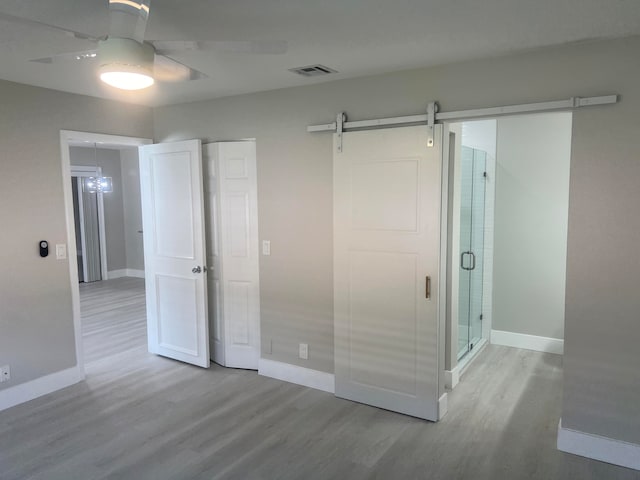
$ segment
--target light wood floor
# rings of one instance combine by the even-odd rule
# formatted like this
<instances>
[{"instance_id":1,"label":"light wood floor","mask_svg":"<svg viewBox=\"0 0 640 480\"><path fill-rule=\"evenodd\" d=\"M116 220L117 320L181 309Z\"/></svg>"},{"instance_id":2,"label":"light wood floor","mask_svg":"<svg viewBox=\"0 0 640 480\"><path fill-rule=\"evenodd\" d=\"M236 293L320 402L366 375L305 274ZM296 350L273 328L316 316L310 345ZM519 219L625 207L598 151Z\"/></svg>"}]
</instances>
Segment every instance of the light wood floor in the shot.
<instances>
[{"instance_id":1,"label":"light wood floor","mask_svg":"<svg viewBox=\"0 0 640 480\"><path fill-rule=\"evenodd\" d=\"M555 440L561 402L561 357L490 345L473 364L449 399L450 413L437 424L342 400L326 393L259 376L254 372L212 366L208 371L146 353L143 283L139 279L117 279L81 288L87 375L85 382L0 413L0 479L74 480L79 479L342 479L493 479L568 479L595 480L640 479L640 473L556 451Z\"/></svg>"}]
</instances>

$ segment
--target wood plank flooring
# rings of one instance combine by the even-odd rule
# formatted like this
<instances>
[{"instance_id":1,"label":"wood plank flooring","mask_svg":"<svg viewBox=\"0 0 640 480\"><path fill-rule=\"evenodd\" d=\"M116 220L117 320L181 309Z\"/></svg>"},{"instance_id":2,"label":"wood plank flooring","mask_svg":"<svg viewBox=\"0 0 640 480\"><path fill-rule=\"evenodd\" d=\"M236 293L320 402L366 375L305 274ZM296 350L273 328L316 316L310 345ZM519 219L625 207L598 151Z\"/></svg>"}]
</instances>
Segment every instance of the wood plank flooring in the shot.
<instances>
[{"instance_id":1,"label":"wood plank flooring","mask_svg":"<svg viewBox=\"0 0 640 480\"><path fill-rule=\"evenodd\" d=\"M82 328L85 364L90 364L95 361L101 359L107 360L112 356L146 345L146 315L144 279L126 277L112 280L80 284L80 293L82 320Z\"/></svg>"},{"instance_id":2,"label":"wood plank flooring","mask_svg":"<svg viewBox=\"0 0 640 480\"><path fill-rule=\"evenodd\" d=\"M450 414L436 424L339 399L330 394L263 377L251 371L227 369L214 365L208 371L146 353L143 281L135 279L116 279L81 288L87 381L0 413L0 480L151 479L449 479L544 479L617 480L640 479L640 473L560 452L554 447L561 405L562 357L490 345L471 366L449 398Z\"/></svg>"}]
</instances>

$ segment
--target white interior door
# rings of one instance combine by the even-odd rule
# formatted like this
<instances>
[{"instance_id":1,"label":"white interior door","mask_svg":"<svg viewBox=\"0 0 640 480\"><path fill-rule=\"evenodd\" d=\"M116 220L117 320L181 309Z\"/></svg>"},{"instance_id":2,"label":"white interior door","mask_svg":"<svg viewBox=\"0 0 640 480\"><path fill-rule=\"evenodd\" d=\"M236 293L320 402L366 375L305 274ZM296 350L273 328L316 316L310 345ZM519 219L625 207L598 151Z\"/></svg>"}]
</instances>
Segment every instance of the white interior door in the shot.
<instances>
[{"instance_id":1,"label":"white interior door","mask_svg":"<svg viewBox=\"0 0 640 480\"><path fill-rule=\"evenodd\" d=\"M140 147L141 192L144 241L148 344L150 352L207 368L209 367L209 348L207 312L207 295L205 238L201 146L199 139L179 142L151 145Z\"/></svg>"},{"instance_id":2,"label":"white interior door","mask_svg":"<svg viewBox=\"0 0 640 480\"><path fill-rule=\"evenodd\" d=\"M218 163L219 154L217 144L205 144L202 149L205 184L205 205L206 231L207 265L209 323L210 335L210 359L221 365L226 366L225 359L222 284L222 268L220 248L219 219L220 215Z\"/></svg>"},{"instance_id":3,"label":"white interior door","mask_svg":"<svg viewBox=\"0 0 640 480\"><path fill-rule=\"evenodd\" d=\"M438 320L441 190L441 152L442 126L435 125L434 147L427 147L428 127L422 126L344 133L342 153L334 147L334 312L336 396L434 421L438 420L439 381Z\"/></svg>"},{"instance_id":4,"label":"white interior door","mask_svg":"<svg viewBox=\"0 0 640 480\"><path fill-rule=\"evenodd\" d=\"M212 345L215 363L234 368L257 369L260 356L259 252L258 243L257 180L255 141L213 143L205 145L203 150L208 178L207 191L208 216L211 227L208 233L210 258L214 268L208 273L215 287L210 289L210 314L213 318L212 325L213 332Z\"/></svg>"}]
</instances>

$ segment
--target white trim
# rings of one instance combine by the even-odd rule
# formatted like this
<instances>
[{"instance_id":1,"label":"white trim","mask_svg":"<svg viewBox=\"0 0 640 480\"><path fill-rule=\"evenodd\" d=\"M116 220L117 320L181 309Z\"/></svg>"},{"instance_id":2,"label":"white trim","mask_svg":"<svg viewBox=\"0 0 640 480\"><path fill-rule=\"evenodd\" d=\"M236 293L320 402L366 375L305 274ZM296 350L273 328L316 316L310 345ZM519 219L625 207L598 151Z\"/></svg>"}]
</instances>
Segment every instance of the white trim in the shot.
<instances>
[{"instance_id":1,"label":"white trim","mask_svg":"<svg viewBox=\"0 0 640 480\"><path fill-rule=\"evenodd\" d=\"M258 374L269 377L331 393L335 393L335 378L334 374L319 371L282 362L261 358L259 359Z\"/></svg>"},{"instance_id":2,"label":"white trim","mask_svg":"<svg viewBox=\"0 0 640 480\"><path fill-rule=\"evenodd\" d=\"M108 278L111 279L121 278L124 277L145 278L145 274L144 270L130 269L117 269L119 270L108 271Z\"/></svg>"},{"instance_id":3,"label":"white trim","mask_svg":"<svg viewBox=\"0 0 640 480\"><path fill-rule=\"evenodd\" d=\"M119 269L117 270L113 270L108 272L108 279L115 279L124 277L128 276L127 273L127 269Z\"/></svg>"},{"instance_id":4,"label":"white trim","mask_svg":"<svg viewBox=\"0 0 640 480\"><path fill-rule=\"evenodd\" d=\"M575 108L618 103L618 95L608 95L595 97L572 97L566 100L562 100L524 104L502 106L450 112L435 113L435 122L470 119L473 118L492 118L500 116L536 112L542 112L558 110L571 110ZM413 124L429 124L429 114L424 114L368 120L343 122L342 130L356 129L377 128L385 126L401 126ZM308 126L307 131L311 133L328 131L337 132L337 122Z\"/></svg>"},{"instance_id":5,"label":"white trim","mask_svg":"<svg viewBox=\"0 0 640 480\"><path fill-rule=\"evenodd\" d=\"M494 344L537 351L563 355L564 347L564 339L551 338L497 330L491 330L491 343Z\"/></svg>"},{"instance_id":6,"label":"white trim","mask_svg":"<svg viewBox=\"0 0 640 480\"><path fill-rule=\"evenodd\" d=\"M75 238L75 229L73 203L71 183L69 179L71 174L69 145L77 145L98 143L103 147L107 145L132 146L139 146L153 143L152 139L119 136L64 130L60 130L60 141L62 172L62 180L65 209L65 217L68 251L76 253L77 249ZM74 257L73 261L67 260L69 266L72 307L77 365L80 375L84 378L84 357L82 341L80 301L77 262Z\"/></svg>"},{"instance_id":7,"label":"white trim","mask_svg":"<svg viewBox=\"0 0 640 480\"><path fill-rule=\"evenodd\" d=\"M81 325L80 321L81 317L80 307L78 269L76 257L77 253L72 188L68 179L71 178L69 143L68 133L64 131L60 131L62 175L63 193L65 208L65 216L66 228L68 251L74 253L73 260L69 259L68 263L70 275L70 279L72 303L72 310L74 326L75 345L77 365L81 375L84 375L84 357L82 341Z\"/></svg>"},{"instance_id":8,"label":"white trim","mask_svg":"<svg viewBox=\"0 0 640 480\"><path fill-rule=\"evenodd\" d=\"M99 228L99 240L101 263L101 280L108 280L107 246L106 248L106 228L104 204L104 197L102 192L97 192L97 204ZM102 169L99 167L99 176L102 177Z\"/></svg>"},{"instance_id":9,"label":"white trim","mask_svg":"<svg viewBox=\"0 0 640 480\"><path fill-rule=\"evenodd\" d=\"M448 412L447 394L445 390L447 381L446 364L447 293L448 277L448 230L449 220L448 216L449 208L449 181L450 169L449 160L450 139L448 127L443 126L440 130L439 142L434 138L435 143L440 145L441 189L440 222L440 231L438 289L439 294L436 314L437 324L437 358L438 390L441 395L438 401L438 419L442 418ZM429 113L435 112L435 104L430 104ZM428 127L435 138L436 127Z\"/></svg>"},{"instance_id":10,"label":"white trim","mask_svg":"<svg viewBox=\"0 0 640 480\"><path fill-rule=\"evenodd\" d=\"M41 377L37 379L8 388L0 391L0 411L56 391L84 380L84 374L78 365L77 366L58 372Z\"/></svg>"},{"instance_id":11,"label":"white trim","mask_svg":"<svg viewBox=\"0 0 640 480\"><path fill-rule=\"evenodd\" d=\"M457 364L452 370L445 370L444 375L445 373L445 388L452 390L456 387L459 382L460 377L459 368Z\"/></svg>"},{"instance_id":12,"label":"white trim","mask_svg":"<svg viewBox=\"0 0 640 480\"><path fill-rule=\"evenodd\" d=\"M83 177L89 177L94 176L101 175L101 167L97 166L81 165L71 165L70 167L72 176Z\"/></svg>"},{"instance_id":13,"label":"white trim","mask_svg":"<svg viewBox=\"0 0 640 480\"><path fill-rule=\"evenodd\" d=\"M139 278L144 279L145 277L145 272L144 270L132 269L126 269L126 276L129 277Z\"/></svg>"},{"instance_id":14,"label":"white trim","mask_svg":"<svg viewBox=\"0 0 640 480\"><path fill-rule=\"evenodd\" d=\"M448 394L449 393L445 392L440 397L438 401L438 421L443 419L442 418L448 413Z\"/></svg>"},{"instance_id":15,"label":"white trim","mask_svg":"<svg viewBox=\"0 0 640 480\"><path fill-rule=\"evenodd\" d=\"M475 346L473 350L465 355L451 371L445 371L445 387L452 390L456 387L460 380L460 379L475 359L479 357L481 353L489 343L486 338L481 338Z\"/></svg>"},{"instance_id":16,"label":"white trim","mask_svg":"<svg viewBox=\"0 0 640 480\"><path fill-rule=\"evenodd\" d=\"M606 437L573 430L562 427L562 420L561 418L558 427L557 446L558 450L569 453L637 470L640 470L640 445L613 439Z\"/></svg>"}]
</instances>

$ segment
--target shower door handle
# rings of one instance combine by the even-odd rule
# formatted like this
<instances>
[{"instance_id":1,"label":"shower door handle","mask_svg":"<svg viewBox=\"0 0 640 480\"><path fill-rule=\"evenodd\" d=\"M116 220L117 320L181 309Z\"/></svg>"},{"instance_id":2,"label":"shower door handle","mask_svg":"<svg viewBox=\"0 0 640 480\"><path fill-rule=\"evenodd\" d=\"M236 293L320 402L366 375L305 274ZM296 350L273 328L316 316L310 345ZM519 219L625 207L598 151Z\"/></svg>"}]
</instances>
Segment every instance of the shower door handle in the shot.
<instances>
[{"instance_id":1,"label":"shower door handle","mask_svg":"<svg viewBox=\"0 0 640 480\"><path fill-rule=\"evenodd\" d=\"M464 270L470 271L475 269L476 265L476 259L475 254L471 251L465 251L467 252L462 252L461 257L460 263L460 267ZM470 255L471 259L471 266L466 268L465 264L465 255Z\"/></svg>"}]
</instances>

